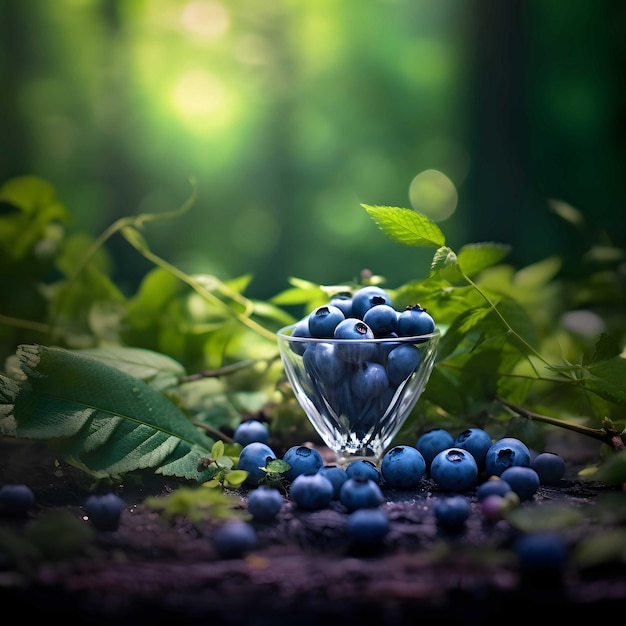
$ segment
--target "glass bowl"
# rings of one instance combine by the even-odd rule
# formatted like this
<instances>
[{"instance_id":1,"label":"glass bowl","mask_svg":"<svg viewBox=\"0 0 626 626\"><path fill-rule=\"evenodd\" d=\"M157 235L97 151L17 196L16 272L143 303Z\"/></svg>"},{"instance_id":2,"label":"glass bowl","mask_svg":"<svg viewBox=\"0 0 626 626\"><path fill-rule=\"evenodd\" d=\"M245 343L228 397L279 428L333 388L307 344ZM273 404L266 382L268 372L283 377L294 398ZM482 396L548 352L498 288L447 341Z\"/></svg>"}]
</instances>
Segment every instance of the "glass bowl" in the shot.
<instances>
[{"instance_id":1,"label":"glass bowl","mask_svg":"<svg viewBox=\"0 0 626 626\"><path fill-rule=\"evenodd\" d=\"M372 339L334 339L291 336L296 326L292 324L277 331L278 344L285 373L297 400L322 440L336 455L338 465L343 466L357 459L366 459L379 466L384 453L411 412L424 389L435 362L437 345L440 337L439 331L419 336Z\"/></svg>"}]
</instances>

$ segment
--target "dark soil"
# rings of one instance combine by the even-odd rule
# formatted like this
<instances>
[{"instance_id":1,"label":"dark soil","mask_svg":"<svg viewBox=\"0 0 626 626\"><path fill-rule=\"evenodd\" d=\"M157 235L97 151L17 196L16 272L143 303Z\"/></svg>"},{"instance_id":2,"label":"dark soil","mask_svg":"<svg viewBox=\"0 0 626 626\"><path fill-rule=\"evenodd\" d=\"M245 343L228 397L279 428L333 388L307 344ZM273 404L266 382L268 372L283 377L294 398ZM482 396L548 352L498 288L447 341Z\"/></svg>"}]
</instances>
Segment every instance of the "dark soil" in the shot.
<instances>
[{"instance_id":1,"label":"dark soil","mask_svg":"<svg viewBox=\"0 0 626 626\"><path fill-rule=\"evenodd\" d=\"M623 556L598 568L580 569L572 559L560 575L523 577L511 545L519 532L506 522L485 523L475 502L472 514L464 528L457 533L443 531L434 521L432 506L438 494L436 486L426 479L418 491L400 492L383 488L393 528L382 546L366 549L349 543L345 530L347 512L339 503L324 511L302 512L286 500L278 519L271 523L253 522L258 534L258 547L239 558L220 559L211 542L211 532L221 520L212 519L192 524L185 516L168 521L143 503L148 495L166 495L184 483L152 474L129 477L115 489L127 504L117 531L94 531L81 508L93 485L87 477L70 466L56 464L54 457L39 443L0 439L0 483L24 482L34 490L38 502L27 518L0 518L0 531L14 533L17 542L37 520L54 510L64 510L94 533L87 545L75 553L48 554L45 558L21 559L0 546L0 598L3 608L19 608L19 618L67 619L78 624L214 624L258 626L292 624L307 626L342 619L355 624L500 624L502 620L547 618L549 612L561 619L589 620L607 610L620 611L626 608L626 569ZM532 500L520 506L537 507L560 500L582 507L591 506L599 496L619 489L613 486L579 480L571 464L565 479L557 487L541 487ZM563 530L573 548L589 529L585 523ZM232 491L245 514L247 489ZM51 542L60 546L66 538L61 528ZM586 462L578 450L577 461Z\"/></svg>"}]
</instances>

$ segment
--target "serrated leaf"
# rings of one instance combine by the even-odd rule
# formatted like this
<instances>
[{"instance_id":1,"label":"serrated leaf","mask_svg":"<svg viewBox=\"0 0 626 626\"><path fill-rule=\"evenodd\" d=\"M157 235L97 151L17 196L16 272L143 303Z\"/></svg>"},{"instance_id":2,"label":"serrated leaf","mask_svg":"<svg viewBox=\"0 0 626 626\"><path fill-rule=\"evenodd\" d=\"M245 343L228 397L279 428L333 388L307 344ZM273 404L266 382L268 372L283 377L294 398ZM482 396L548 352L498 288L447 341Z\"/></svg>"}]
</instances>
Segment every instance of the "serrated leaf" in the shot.
<instances>
[{"instance_id":1,"label":"serrated leaf","mask_svg":"<svg viewBox=\"0 0 626 626\"><path fill-rule=\"evenodd\" d=\"M587 366L587 370L590 375L582 380L582 383L586 389L620 406L626 406L626 360L622 357L614 357L614 358L591 364Z\"/></svg>"},{"instance_id":2,"label":"serrated leaf","mask_svg":"<svg viewBox=\"0 0 626 626\"><path fill-rule=\"evenodd\" d=\"M180 378L186 375L185 367L167 355L144 349L131 347L119 347L104 347L85 349L80 349L77 353L94 358L106 364L116 368L149 384L154 389L162 390L176 384Z\"/></svg>"},{"instance_id":3,"label":"serrated leaf","mask_svg":"<svg viewBox=\"0 0 626 626\"><path fill-rule=\"evenodd\" d=\"M445 236L436 224L424 215L411 209L383 206L374 206L361 204L382 231L395 241L406 245L417 246L439 247L445 244Z\"/></svg>"},{"instance_id":4,"label":"serrated leaf","mask_svg":"<svg viewBox=\"0 0 626 626\"><path fill-rule=\"evenodd\" d=\"M438 277L452 283L463 280L463 275L458 263L458 258L455 252L450 248L446 246L441 246L436 252L431 263L430 274L431 277Z\"/></svg>"},{"instance_id":5,"label":"serrated leaf","mask_svg":"<svg viewBox=\"0 0 626 626\"><path fill-rule=\"evenodd\" d=\"M50 440L59 455L99 475L117 475L140 469L153 469L156 473L200 480L208 475L198 472L198 460L207 456L214 441L198 431L168 398L139 379L91 357L64 349L22 344L16 355L25 378L15 391L14 383L3 377L0 381L0 396L12 401L17 437Z\"/></svg>"},{"instance_id":6,"label":"serrated leaf","mask_svg":"<svg viewBox=\"0 0 626 626\"><path fill-rule=\"evenodd\" d=\"M489 242L464 245L458 252L457 259L459 266L464 274L471 277L477 274L481 271L500 262L510 251L511 247L508 245Z\"/></svg>"}]
</instances>

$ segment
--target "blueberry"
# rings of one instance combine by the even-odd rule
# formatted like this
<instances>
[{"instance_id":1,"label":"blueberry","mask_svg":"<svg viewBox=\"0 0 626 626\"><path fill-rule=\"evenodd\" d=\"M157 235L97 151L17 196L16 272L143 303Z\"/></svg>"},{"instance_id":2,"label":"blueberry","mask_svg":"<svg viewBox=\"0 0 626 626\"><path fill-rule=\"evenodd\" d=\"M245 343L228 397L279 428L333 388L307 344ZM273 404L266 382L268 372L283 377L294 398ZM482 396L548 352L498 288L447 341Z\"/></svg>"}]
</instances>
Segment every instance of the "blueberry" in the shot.
<instances>
[{"instance_id":1,"label":"blueberry","mask_svg":"<svg viewBox=\"0 0 626 626\"><path fill-rule=\"evenodd\" d=\"M560 455L550 452L543 452L535 456L531 462L531 467L538 473L541 484L550 485L556 484L565 476L566 466L564 459Z\"/></svg>"},{"instance_id":2,"label":"blueberry","mask_svg":"<svg viewBox=\"0 0 626 626\"><path fill-rule=\"evenodd\" d=\"M381 543L388 534L390 530L390 523L388 515L385 511L379 508L360 508L350 513L348 517L346 529L349 539L355 543L367 545L377 544Z\"/></svg>"},{"instance_id":3,"label":"blueberry","mask_svg":"<svg viewBox=\"0 0 626 626\"><path fill-rule=\"evenodd\" d=\"M454 441L454 447L459 447L469 451L474 457L480 470L484 469L485 465L485 459L487 451L493 443L490 435L483 429L475 427L471 427L463 431L457 435Z\"/></svg>"},{"instance_id":4,"label":"blueberry","mask_svg":"<svg viewBox=\"0 0 626 626\"><path fill-rule=\"evenodd\" d=\"M300 445L295 445L288 449L283 456L283 460L291 466L285 475L288 480L292 481L298 476L302 474L315 474L323 465L323 459L320 453L313 448Z\"/></svg>"},{"instance_id":5,"label":"blueberry","mask_svg":"<svg viewBox=\"0 0 626 626\"><path fill-rule=\"evenodd\" d=\"M335 500L339 498L339 493L341 485L349 478L344 468L338 466L328 465L319 469L318 472L328 479L333 485L334 490L333 497Z\"/></svg>"},{"instance_id":6,"label":"blueberry","mask_svg":"<svg viewBox=\"0 0 626 626\"><path fill-rule=\"evenodd\" d=\"M353 315L362 320L367 311L374 306L386 304L386 305L393 306L392 300L389 294L385 290L378 286L369 285L359 289L352 295L352 303Z\"/></svg>"},{"instance_id":7,"label":"blueberry","mask_svg":"<svg viewBox=\"0 0 626 626\"><path fill-rule=\"evenodd\" d=\"M296 477L291 484L290 489L290 498L299 508L307 510L319 510L328 507L334 496L334 486L328 478L319 473L313 474L301 474Z\"/></svg>"},{"instance_id":8,"label":"blueberry","mask_svg":"<svg viewBox=\"0 0 626 626\"><path fill-rule=\"evenodd\" d=\"M494 476L479 485L476 489L476 495L479 502L489 495L495 494L502 497L512 491L511 485L500 477Z\"/></svg>"},{"instance_id":9,"label":"blueberry","mask_svg":"<svg viewBox=\"0 0 626 626\"><path fill-rule=\"evenodd\" d=\"M539 476L535 470L527 466L511 466L502 471L500 478L510 484L512 490L517 494L521 502L530 499L537 491L540 485L540 481Z\"/></svg>"},{"instance_id":10,"label":"blueberry","mask_svg":"<svg viewBox=\"0 0 626 626\"><path fill-rule=\"evenodd\" d=\"M350 379L350 389L354 397L362 399L375 398L380 396L386 392L389 386L389 380L385 367L379 363L369 361L365 361L355 370Z\"/></svg>"},{"instance_id":11,"label":"blueberry","mask_svg":"<svg viewBox=\"0 0 626 626\"><path fill-rule=\"evenodd\" d=\"M298 321L294 326L291 333L291 337L311 338L311 334L309 330L309 321L308 316ZM290 346L291 350L296 354L302 356L307 348L307 342L291 341Z\"/></svg>"},{"instance_id":12,"label":"blueberry","mask_svg":"<svg viewBox=\"0 0 626 626\"><path fill-rule=\"evenodd\" d=\"M337 343L336 348L337 354L344 360L350 363L362 363L373 359L377 352L377 348L376 344L365 340L371 340L375 338L372 330L361 320L354 318L346 318L335 327L334 339L347 339L356 341Z\"/></svg>"},{"instance_id":13,"label":"blueberry","mask_svg":"<svg viewBox=\"0 0 626 626\"><path fill-rule=\"evenodd\" d=\"M381 473L384 480L390 487L398 489L410 489L418 486L424 475L426 468L426 464L422 455L416 448L406 445L399 445L392 448L384 454L381 463Z\"/></svg>"},{"instance_id":14,"label":"blueberry","mask_svg":"<svg viewBox=\"0 0 626 626\"><path fill-rule=\"evenodd\" d=\"M31 488L24 484L17 483L15 484L5 484L0 489L0 512L10 515L15 515L17 516L26 515L30 509L35 505L35 496Z\"/></svg>"},{"instance_id":15,"label":"blueberry","mask_svg":"<svg viewBox=\"0 0 626 626\"><path fill-rule=\"evenodd\" d=\"M409 306L403 311L398 314L398 324L397 331L400 336L417 336L432 333L435 329L435 323L431 315L426 310L418 304L413 306Z\"/></svg>"},{"instance_id":16,"label":"blueberry","mask_svg":"<svg viewBox=\"0 0 626 626\"><path fill-rule=\"evenodd\" d=\"M276 459L275 453L267 444L260 442L253 442L243 447L238 459L237 468L248 472L248 476L244 482L245 485L257 487L266 474L261 468L265 468L270 460Z\"/></svg>"},{"instance_id":17,"label":"blueberry","mask_svg":"<svg viewBox=\"0 0 626 626\"><path fill-rule=\"evenodd\" d=\"M421 453L426 463L427 469L429 469L432 461L437 454L443 450L454 446L454 438L450 432L441 428L436 428L425 432L419 436L415 446Z\"/></svg>"},{"instance_id":18,"label":"blueberry","mask_svg":"<svg viewBox=\"0 0 626 626\"><path fill-rule=\"evenodd\" d=\"M331 343L317 343L308 347L303 357L305 366L311 376L325 385L336 386L347 377L350 366L342 359L337 354L336 345Z\"/></svg>"},{"instance_id":19,"label":"blueberry","mask_svg":"<svg viewBox=\"0 0 626 626\"><path fill-rule=\"evenodd\" d=\"M269 431L266 424L258 420L251 419L240 423L235 430L233 436L233 440L242 446L242 447L253 442L258 442L267 443L269 436Z\"/></svg>"},{"instance_id":20,"label":"blueberry","mask_svg":"<svg viewBox=\"0 0 626 626\"><path fill-rule=\"evenodd\" d=\"M560 585L569 556L569 548L565 539L558 533L547 531L535 532L520 535L514 542L513 548L518 560L519 569L523 580L534 586L542 586L555 584Z\"/></svg>"},{"instance_id":21,"label":"blueberry","mask_svg":"<svg viewBox=\"0 0 626 626\"><path fill-rule=\"evenodd\" d=\"M351 462L345 467L345 471L348 478L366 479L370 479L379 485L381 476L380 472L377 468L371 461L364 459L358 459Z\"/></svg>"},{"instance_id":22,"label":"blueberry","mask_svg":"<svg viewBox=\"0 0 626 626\"><path fill-rule=\"evenodd\" d=\"M85 512L90 521L98 530L109 531L117 530L118 529L124 502L120 497L113 493L106 494L94 494L89 496L86 501L84 507Z\"/></svg>"},{"instance_id":23,"label":"blueberry","mask_svg":"<svg viewBox=\"0 0 626 626\"><path fill-rule=\"evenodd\" d=\"M419 348L412 344L402 343L392 349L387 356L386 369L389 380L393 385L398 385L406 379L416 370L420 363L421 359L421 354Z\"/></svg>"},{"instance_id":24,"label":"blueberry","mask_svg":"<svg viewBox=\"0 0 626 626\"><path fill-rule=\"evenodd\" d=\"M317 338L332 338L336 327L339 323L345 319L343 312L337 307L330 305L323 305L318 307L309 315L308 322L309 331L312 337Z\"/></svg>"},{"instance_id":25,"label":"blueberry","mask_svg":"<svg viewBox=\"0 0 626 626\"><path fill-rule=\"evenodd\" d=\"M352 303L352 296L348 294L337 294L331 298L328 304L336 307L340 309L343 313L346 318L354 316L353 312Z\"/></svg>"},{"instance_id":26,"label":"blueberry","mask_svg":"<svg viewBox=\"0 0 626 626\"><path fill-rule=\"evenodd\" d=\"M387 304L383 304L374 306L367 310L363 316L363 320L372 330L376 337L384 337L396 332L397 328L398 313L395 308Z\"/></svg>"},{"instance_id":27,"label":"blueberry","mask_svg":"<svg viewBox=\"0 0 626 626\"><path fill-rule=\"evenodd\" d=\"M465 524L471 513L471 505L469 499L459 494L443 497L437 499L434 506L434 513L436 521L439 525L448 529L459 529Z\"/></svg>"},{"instance_id":28,"label":"blueberry","mask_svg":"<svg viewBox=\"0 0 626 626\"><path fill-rule=\"evenodd\" d=\"M364 508L375 508L384 502L384 497L379 485L371 479L364 479L363 478L348 478L340 488L339 500L350 512Z\"/></svg>"},{"instance_id":29,"label":"blueberry","mask_svg":"<svg viewBox=\"0 0 626 626\"><path fill-rule=\"evenodd\" d=\"M499 476L508 467L516 465L526 466L530 466L530 449L520 440L513 437L504 437L493 443L488 450L485 457L485 470L488 475L494 475Z\"/></svg>"},{"instance_id":30,"label":"blueberry","mask_svg":"<svg viewBox=\"0 0 626 626\"><path fill-rule=\"evenodd\" d=\"M255 519L261 521L270 521L276 518L283 504L283 497L279 490L273 487L265 486L260 486L249 493L248 501L248 510Z\"/></svg>"},{"instance_id":31,"label":"blueberry","mask_svg":"<svg viewBox=\"0 0 626 626\"><path fill-rule=\"evenodd\" d=\"M475 486L478 474L478 470L476 462L473 456L465 450L453 447L443 450L436 455L431 464L430 470L430 474L441 490L456 492L468 490Z\"/></svg>"},{"instance_id":32,"label":"blueberry","mask_svg":"<svg viewBox=\"0 0 626 626\"><path fill-rule=\"evenodd\" d=\"M255 529L252 525L242 520L236 519L229 519L222 523L212 534L211 539L214 547L218 555L222 558L238 558L256 546L258 539Z\"/></svg>"}]
</instances>

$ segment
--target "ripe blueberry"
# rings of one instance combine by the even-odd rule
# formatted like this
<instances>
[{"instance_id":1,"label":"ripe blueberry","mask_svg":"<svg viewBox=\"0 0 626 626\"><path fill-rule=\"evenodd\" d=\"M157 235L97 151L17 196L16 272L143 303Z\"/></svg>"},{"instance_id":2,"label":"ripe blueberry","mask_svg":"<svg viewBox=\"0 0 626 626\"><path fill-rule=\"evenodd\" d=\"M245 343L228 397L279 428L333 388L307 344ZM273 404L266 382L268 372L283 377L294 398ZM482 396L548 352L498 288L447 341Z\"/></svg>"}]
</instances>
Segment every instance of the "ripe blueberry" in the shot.
<instances>
[{"instance_id":1,"label":"ripe blueberry","mask_svg":"<svg viewBox=\"0 0 626 626\"><path fill-rule=\"evenodd\" d=\"M244 484L248 486L258 486L260 481L264 478L266 474L261 468L265 468L270 460L276 459L275 453L267 444L260 442L253 442L243 447L238 460L237 469L249 472Z\"/></svg>"},{"instance_id":2,"label":"ripe blueberry","mask_svg":"<svg viewBox=\"0 0 626 626\"><path fill-rule=\"evenodd\" d=\"M273 487L265 486L262 485L250 492L248 499L248 510L253 517L260 521L270 521L276 518L283 504L283 498L279 490Z\"/></svg>"},{"instance_id":3,"label":"ripe blueberry","mask_svg":"<svg viewBox=\"0 0 626 626\"><path fill-rule=\"evenodd\" d=\"M230 519L226 521L213 532L211 539L214 547L219 556L223 558L237 558L255 547L258 539L255 529L248 523L242 520L234 519Z\"/></svg>"},{"instance_id":4,"label":"ripe blueberry","mask_svg":"<svg viewBox=\"0 0 626 626\"><path fill-rule=\"evenodd\" d=\"M251 419L241 422L234 431L233 440L241 445L242 447L253 442L258 442L267 443L269 436L269 431L266 424L258 420Z\"/></svg>"},{"instance_id":5,"label":"ripe blueberry","mask_svg":"<svg viewBox=\"0 0 626 626\"><path fill-rule=\"evenodd\" d=\"M462 448L470 452L474 457L480 470L484 469L485 465L485 459L487 451L491 446L493 442L489 434L483 429L475 427L471 427L463 431L457 435L454 442L454 446Z\"/></svg>"},{"instance_id":6,"label":"ripe blueberry","mask_svg":"<svg viewBox=\"0 0 626 626\"><path fill-rule=\"evenodd\" d=\"M434 513L436 521L439 525L448 529L459 529L465 524L471 513L471 505L469 499L459 494L449 496L441 497L436 500L434 507Z\"/></svg>"},{"instance_id":7,"label":"ripe blueberry","mask_svg":"<svg viewBox=\"0 0 626 626\"><path fill-rule=\"evenodd\" d=\"M392 349L387 356L386 369L389 380L393 385L398 385L411 375L418 367L421 360L421 354L419 348L412 344L402 343Z\"/></svg>"},{"instance_id":8,"label":"ripe blueberry","mask_svg":"<svg viewBox=\"0 0 626 626\"><path fill-rule=\"evenodd\" d=\"M539 476L535 470L528 466L514 466L507 467L500 475L501 479L510 484L512 490L517 494L521 502L530 499L537 491L540 485L540 481Z\"/></svg>"},{"instance_id":9,"label":"ripe blueberry","mask_svg":"<svg viewBox=\"0 0 626 626\"><path fill-rule=\"evenodd\" d=\"M337 307L330 305L323 305L318 307L309 315L308 322L309 331L312 337L317 338L329 338L333 337L336 326L345 319L343 312Z\"/></svg>"},{"instance_id":10,"label":"ripe blueberry","mask_svg":"<svg viewBox=\"0 0 626 626\"><path fill-rule=\"evenodd\" d=\"M109 531L117 530L120 520L123 507L123 501L120 497L113 493L95 494L89 496L86 501L84 506L85 512L91 522L98 530Z\"/></svg>"},{"instance_id":11,"label":"ripe blueberry","mask_svg":"<svg viewBox=\"0 0 626 626\"><path fill-rule=\"evenodd\" d=\"M426 310L418 304L407 308L398 314L398 324L397 331L400 336L417 336L432 333L435 329L434 319Z\"/></svg>"},{"instance_id":12,"label":"ripe blueberry","mask_svg":"<svg viewBox=\"0 0 626 626\"><path fill-rule=\"evenodd\" d=\"M432 461L437 454L443 450L454 446L454 438L450 432L441 428L436 428L425 432L417 438L416 447L421 453L426 463L427 469L429 469Z\"/></svg>"},{"instance_id":13,"label":"ripe blueberry","mask_svg":"<svg viewBox=\"0 0 626 626\"><path fill-rule=\"evenodd\" d=\"M290 498L299 508L307 510L318 510L326 508L332 500L334 495L334 487L330 480L320 473L313 474L299 474L293 481L290 486Z\"/></svg>"},{"instance_id":14,"label":"ripe blueberry","mask_svg":"<svg viewBox=\"0 0 626 626\"><path fill-rule=\"evenodd\" d=\"M485 469L487 474L499 476L507 467L519 465L524 466L530 466L530 449L520 440L513 437L504 437L493 443L488 450L485 457Z\"/></svg>"},{"instance_id":15,"label":"ripe blueberry","mask_svg":"<svg viewBox=\"0 0 626 626\"><path fill-rule=\"evenodd\" d=\"M353 315L358 318L362 319L367 311L374 306L385 304L393 307L392 299L389 294L385 290L378 286L369 285L359 289L352 295L352 303Z\"/></svg>"},{"instance_id":16,"label":"ripe blueberry","mask_svg":"<svg viewBox=\"0 0 626 626\"><path fill-rule=\"evenodd\" d=\"M392 448L384 454L381 463L381 473L384 480L390 487L398 489L410 489L418 486L425 473L426 468L426 464L422 455L416 448L406 445L399 445Z\"/></svg>"},{"instance_id":17,"label":"ripe blueberry","mask_svg":"<svg viewBox=\"0 0 626 626\"><path fill-rule=\"evenodd\" d=\"M371 479L364 479L363 478L348 478L340 488L339 501L351 512L363 508L375 508L384 502L384 497L379 485Z\"/></svg>"},{"instance_id":18,"label":"ripe blueberry","mask_svg":"<svg viewBox=\"0 0 626 626\"><path fill-rule=\"evenodd\" d=\"M453 447L443 450L436 455L431 464L430 470L430 474L441 490L455 492L464 491L472 488L475 486L478 474L478 470L476 462L473 456L465 450Z\"/></svg>"},{"instance_id":19,"label":"ripe blueberry","mask_svg":"<svg viewBox=\"0 0 626 626\"><path fill-rule=\"evenodd\" d=\"M531 467L536 471L539 476L541 484L552 485L556 484L564 477L566 469L565 461L560 455L550 452L541 452L531 460Z\"/></svg>"},{"instance_id":20,"label":"ripe blueberry","mask_svg":"<svg viewBox=\"0 0 626 626\"><path fill-rule=\"evenodd\" d=\"M35 496L32 490L25 484L17 483L19 484L5 484L0 489L0 512L10 515L26 515L35 503Z\"/></svg>"},{"instance_id":21,"label":"ripe blueberry","mask_svg":"<svg viewBox=\"0 0 626 626\"><path fill-rule=\"evenodd\" d=\"M290 465L290 469L285 474L287 479L292 481L298 476L302 474L315 474L323 465L323 460L321 454L313 448L305 446L295 445L288 449L283 456L283 460Z\"/></svg>"}]
</instances>

